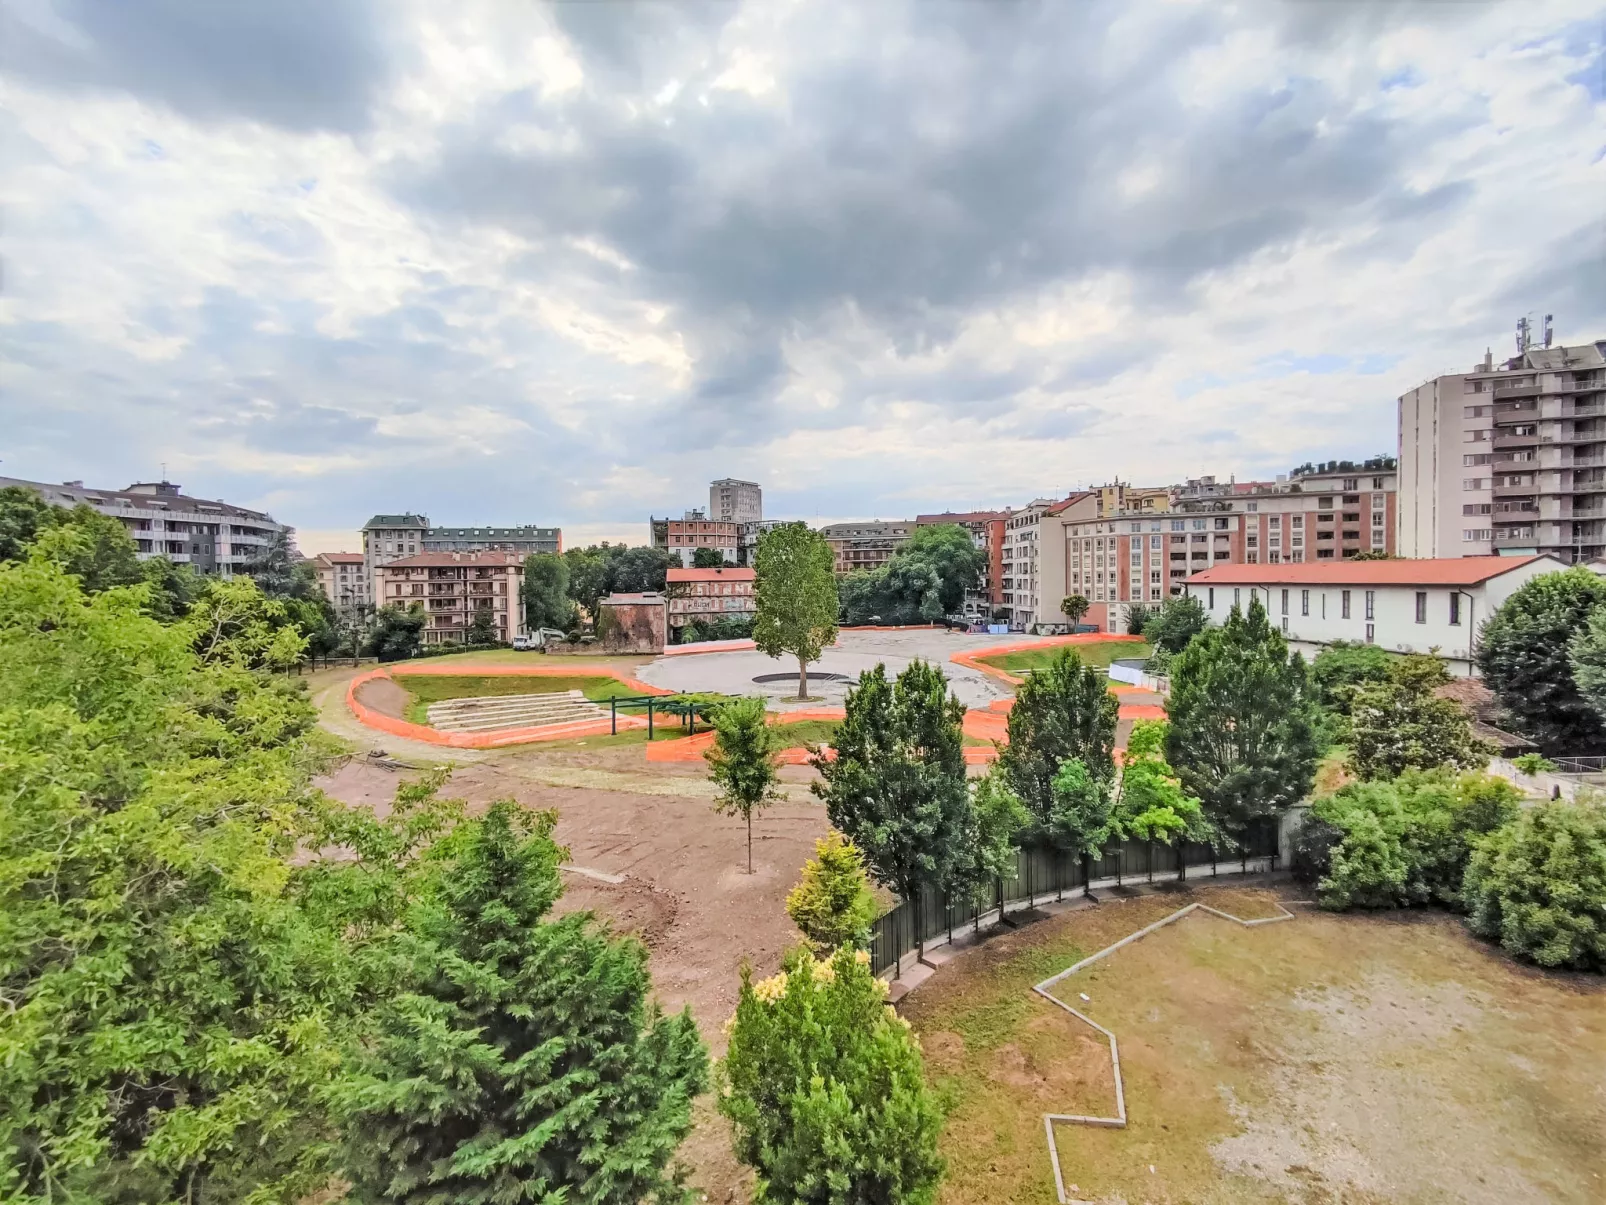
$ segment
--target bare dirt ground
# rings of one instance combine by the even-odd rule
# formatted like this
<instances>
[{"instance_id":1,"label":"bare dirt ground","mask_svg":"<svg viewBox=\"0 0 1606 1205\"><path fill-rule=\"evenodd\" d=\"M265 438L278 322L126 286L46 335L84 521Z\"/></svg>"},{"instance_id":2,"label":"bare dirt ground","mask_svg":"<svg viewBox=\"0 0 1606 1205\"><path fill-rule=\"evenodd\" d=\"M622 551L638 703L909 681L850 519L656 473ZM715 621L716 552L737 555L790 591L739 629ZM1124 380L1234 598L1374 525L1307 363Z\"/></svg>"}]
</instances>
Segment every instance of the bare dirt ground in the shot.
<instances>
[{"instance_id":1,"label":"bare dirt ground","mask_svg":"<svg viewBox=\"0 0 1606 1205\"><path fill-rule=\"evenodd\" d=\"M358 701L383 715L399 719L406 719L406 709L412 698L407 690L390 678L377 678L357 686L356 693ZM376 733L376 737L384 735Z\"/></svg>"},{"instance_id":2,"label":"bare dirt ground","mask_svg":"<svg viewBox=\"0 0 1606 1205\"><path fill-rule=\"evenodd\" d=\"M1199 913L1125 948L1057 990L1119 1036L1129 1115L1127 1130L1058 1126L1060 1155L1073 1196L1101 1202L1477 1203L1601 1201L1606 1190L1606 987L1597 978L1547 974L1520 966L1468 936L1458 919L1439 913L1332 916L1297 907L1294 921L1247 930ZM1029 985L1197 897L1242 917L1270 900L1266 893L1204 889L1106 905L1047 921L958 957L902 1003L927 1049L928 1071L952 1105L943 1144L951 1165L942 1203L1055 1201L1041 1118L1044 1111L1109 1114L1112 1088L1107 1048L1089 1030L1028 992Z\"/></svg>"},{"instance_id":3,"label":"bare dirt ground","mask_svg":"<svg viewBox=\"0 0 1606 1205\"><path fill-rule=\"evenodd\" d=\"M784 898L827 827L823 808L797 787L791 799L757 816L753 829L754 874L746 873L745 829L739 820L714 814L711 789L696 767L645 767L640 746L615 750L628 758L599 758L583 748L509 752L456 768L444 792L479 806L509 796L530 807L558 810L557 839L570 849L571 865L624 878L618 885L579 873L567 873L560 911L590 908L619 930L636 934L647 945L655 992L667 1011L689 1006L716 1056L723 1051L722 1024L735 1008L741 962L750 962L760 977L774 972L785 949L800 939L784 910ZM750 1180L731 1156L728 1130L704 1100L698 1108L698 1127L681 1153L711 1202L748 1201ZM319 783L333 797L383 813L403 775L353 760ZM599 779L635 789L601 789L584 783ZM573 786L544 780L567 773L579 776Z\"/></svg>"}]
</instances>

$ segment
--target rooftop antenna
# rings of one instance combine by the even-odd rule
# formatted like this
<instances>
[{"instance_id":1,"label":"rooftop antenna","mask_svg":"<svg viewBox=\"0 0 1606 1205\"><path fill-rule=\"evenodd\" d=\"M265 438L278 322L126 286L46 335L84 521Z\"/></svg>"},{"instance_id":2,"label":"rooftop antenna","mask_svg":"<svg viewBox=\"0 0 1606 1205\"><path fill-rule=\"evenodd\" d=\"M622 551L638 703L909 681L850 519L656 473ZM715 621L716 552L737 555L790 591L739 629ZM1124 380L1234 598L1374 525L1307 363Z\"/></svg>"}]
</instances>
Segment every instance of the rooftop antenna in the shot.
<instances>
[{"instance_id":1,"label":"rooftop antenna","mask_svg":"<svg viewBox=\"0 0 1606 1205\"><path fill-rule=\"evenodd\" d=\"M161 462L161 480L164 484L168 481L167 462Z\"/></svg>"},{"instance_id":2,"label":"rooftop antenna","mask_svg":"<svg viewBox=\"0 0 1606 1205\"><path fill-rule=\"evenodd\" d=\"M1526 355L1531 345L1531 321L1526 315L1517 320L1516 329L1516 346L1518 358Z\"/></svg>"},{"instance_id":3,"label":"rooftop antenna","mask_svg":"<svg viewBox=\"0 0 1606 1205\"><path fill-rule=\"evenodd\" d=\"M1547 349L1551 347L1553 342L1553 315L1547 313L1544 318L1543 333L1543 347Z\"/></svg>"}]
</instances>

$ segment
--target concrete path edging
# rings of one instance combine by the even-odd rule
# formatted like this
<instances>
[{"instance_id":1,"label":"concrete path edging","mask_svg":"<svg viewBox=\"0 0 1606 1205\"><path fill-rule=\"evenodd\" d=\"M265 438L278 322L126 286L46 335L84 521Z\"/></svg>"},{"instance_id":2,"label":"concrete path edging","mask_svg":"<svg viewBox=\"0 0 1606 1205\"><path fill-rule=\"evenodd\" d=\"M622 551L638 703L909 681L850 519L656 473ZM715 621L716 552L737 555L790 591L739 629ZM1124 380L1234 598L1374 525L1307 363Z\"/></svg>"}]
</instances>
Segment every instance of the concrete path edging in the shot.
<instances>
[{"instance_id":1,"label":"concrete path edging","mask_svg":"<svg viewBox=\"0 0 1606 1205\"><path fill-rule=\"evenodd\" d=\"M1033 992L1056 1005L1107 1038L1112 1064L1115 1098L1115 1115L1110 1117L1044 1113L1045 1132L1052 1165L1057 1196L1060 1205L1085 1205L1078 1200L1067 1195L1054 1129L1056 1123L1086 1125L1111 1128L1126 1128L1127 1120L1123 1079L1120 1067L1118 1042L1115 1034L1051 993L1050 988L1070 976L1096 963L1118 950L1196 911L1203 911L1247 928L1294 919L1294 914L1277 902L1280 915L1246 920L1200 902L1194 902L1139 930L1033 986Z\"/></svg>"}]
</instances>

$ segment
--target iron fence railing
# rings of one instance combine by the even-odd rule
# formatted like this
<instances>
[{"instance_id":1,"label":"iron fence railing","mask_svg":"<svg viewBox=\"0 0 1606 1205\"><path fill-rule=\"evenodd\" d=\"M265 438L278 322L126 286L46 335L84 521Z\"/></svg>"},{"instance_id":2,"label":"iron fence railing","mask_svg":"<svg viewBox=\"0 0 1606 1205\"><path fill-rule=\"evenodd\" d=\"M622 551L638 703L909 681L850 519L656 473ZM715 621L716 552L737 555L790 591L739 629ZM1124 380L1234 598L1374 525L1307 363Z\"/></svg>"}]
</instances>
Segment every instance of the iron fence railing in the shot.
<instances>
[{"instance_id":1,"label":"iron fence railing","mask_svg":"<svg viewBox=\"0 0 1606 1205\"><path fill-rule=\"evenodd\" d=\"M1276 821L1268 820L1250 830L1242 850L1220 851L1206 843L1180 842L1174 845L1132 840L1110 847L1089 863L1090 879L1086 877L1080 855L1041 846L1019 849L1013 874L998 879L979 897L949 897L929 885L913 900L905 900L873 922L870 944L871 967L878 976L899 967L905 956L938 939L950 940L967 926L978 928L990 915L1001 921L1009 912L1022 910L1081 891L1086 884L1118 886L1130 881L1166 881L1276 867L1279 845Z\"/></svg>"}]
</instances>

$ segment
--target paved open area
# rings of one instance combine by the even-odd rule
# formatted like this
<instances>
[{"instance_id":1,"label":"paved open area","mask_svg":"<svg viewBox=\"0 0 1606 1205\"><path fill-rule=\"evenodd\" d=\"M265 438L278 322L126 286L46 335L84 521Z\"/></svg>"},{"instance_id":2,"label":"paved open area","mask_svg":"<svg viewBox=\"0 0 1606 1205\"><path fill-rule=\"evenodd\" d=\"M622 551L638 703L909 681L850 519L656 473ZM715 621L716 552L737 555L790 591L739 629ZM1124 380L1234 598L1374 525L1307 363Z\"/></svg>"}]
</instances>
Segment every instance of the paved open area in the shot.
<instances>
[{"instance_id":1,"label":"paved open area","mask_svg":"<svg viewBox=\"0 0 1606 1205\"><path fill-rule=\"evenodd\" d=\"M883 662L892 676L918 658L939 665L948 676L954 693L967 708L984 709L992 702L1012 695L1007 685L970 666L950 662L952 654L963 651L984 651L990 647L1014 647L1034 639L1016 634L1004 636L973 635L940 629L843 630L834 646L825 651L820 661L809 666L810 673L843 675L841 680L811 681L810 696L815 702L807 704L796 702L796 659L772 658L753 650L661 657L636 671L642 681L676 691L715 692L738 695L762 693L773 711L825 704L839 705L861 672ZM777 674L788 675L785 679L759 683L754 679ZM1046 647L1054 641L1042 638Z\"/></svg>"}]
</instances>

